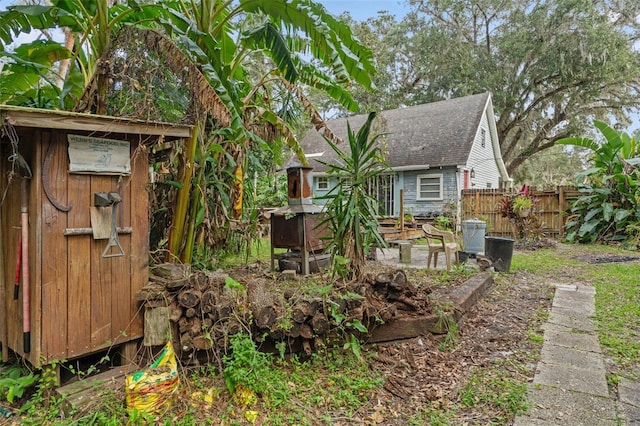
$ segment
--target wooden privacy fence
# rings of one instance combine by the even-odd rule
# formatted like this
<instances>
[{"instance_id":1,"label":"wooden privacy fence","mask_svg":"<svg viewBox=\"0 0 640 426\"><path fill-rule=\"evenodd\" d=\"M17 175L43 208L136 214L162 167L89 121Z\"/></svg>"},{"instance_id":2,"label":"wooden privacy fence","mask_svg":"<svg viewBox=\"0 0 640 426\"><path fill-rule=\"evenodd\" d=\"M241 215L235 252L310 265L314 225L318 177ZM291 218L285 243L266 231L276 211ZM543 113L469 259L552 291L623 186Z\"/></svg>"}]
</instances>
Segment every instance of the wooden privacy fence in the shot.
<instances>
[{"instance_id":1,"label":"wooden privacy fence","mask_svg":"<svg viewBox=\"0 0 640 426\"><path fill-rule=\"evenodd\" d=\"M503 218L498 211L500 206L500 200L509 194L513 196L514 192L501 189L467 189L462 191L461 221L477 218L487 222L486 234L497 236L513 236L513 225L507 218ZM566 213L570 208L572 203L580 194L575 187L560 186L555 189L549 190L539 190L530 192L531 197L538 200L535 206L535 212L542 223L546 236L557 238L564 236L564 225L567 219Z\"/></svg>"}]
</instances>

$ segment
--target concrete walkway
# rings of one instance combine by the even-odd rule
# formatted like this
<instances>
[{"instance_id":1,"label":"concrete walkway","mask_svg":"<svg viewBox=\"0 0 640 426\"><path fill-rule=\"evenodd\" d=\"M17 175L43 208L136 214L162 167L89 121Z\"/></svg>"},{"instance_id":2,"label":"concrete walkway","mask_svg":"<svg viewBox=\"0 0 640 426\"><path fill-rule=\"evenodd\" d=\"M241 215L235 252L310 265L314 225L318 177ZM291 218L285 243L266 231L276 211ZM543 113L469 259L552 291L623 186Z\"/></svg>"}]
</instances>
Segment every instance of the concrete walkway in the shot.
<instances>
[{"instance_id":1,"label":"concrete walkway","mask_svg":"<svg viewBox=\"0 0 640 426\"><path fill-rule=\"evenodd\" d=\"M541 356L533 382L528 386L527 397L531 407L525 415L516 417L515 426L559 425L566 426L635 425L640 423L639 408L625 403L617 404L610 396L605 375L606 371L602 353L594 325L591 319L595 309L595 289L587 286L558 284L548 321L544 326L544 340Z\"/></svg>"},{"instance_id":2,"label":"concrete walkway","mask_svg":"<svg viewBox=\"0 0 640 426\"><path fill-rule=\"evenodd\" d=\"M556 290L548 321L544 326L544 342L533 383L528 386L527 397L531 407L527 413L515 419L514 426L623 426L640 426L640 383L621 378L617 388L617 400L609 394L604 361L592 317L595 311L595 289L589 286L556 284ZM426 268L428 246L412 245L410 263L400 262L399 247L378 250L378 261L400 268ZM442 254L437 265L440 271L447 268ZM477 267L474 260L466 262L468 267Z\"/></svg>"}]
</instances>

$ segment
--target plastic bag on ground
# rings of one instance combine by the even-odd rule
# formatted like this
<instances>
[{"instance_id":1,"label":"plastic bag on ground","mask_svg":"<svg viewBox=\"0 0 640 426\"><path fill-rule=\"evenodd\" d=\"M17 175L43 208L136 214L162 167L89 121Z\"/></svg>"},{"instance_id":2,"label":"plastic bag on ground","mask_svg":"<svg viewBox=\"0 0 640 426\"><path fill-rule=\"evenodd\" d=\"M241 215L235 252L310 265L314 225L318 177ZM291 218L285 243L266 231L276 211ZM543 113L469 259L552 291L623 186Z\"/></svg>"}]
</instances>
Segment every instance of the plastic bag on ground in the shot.
<instances>
[{"instance_id":1,"label":"plastic bag on ground","mask_svg":"<svg viewBox=\"0 0 640 426\"><path fill-rule=\"evenodd\" d=\"M176 356L171 342L168 342L163 349L156 360L145 369L134 373L126 377L125 384L126 402L128 408L134 408L141 412L154 415L169 407L171 398L178 388L179 380Z\"/></svg>"}]
</instances>

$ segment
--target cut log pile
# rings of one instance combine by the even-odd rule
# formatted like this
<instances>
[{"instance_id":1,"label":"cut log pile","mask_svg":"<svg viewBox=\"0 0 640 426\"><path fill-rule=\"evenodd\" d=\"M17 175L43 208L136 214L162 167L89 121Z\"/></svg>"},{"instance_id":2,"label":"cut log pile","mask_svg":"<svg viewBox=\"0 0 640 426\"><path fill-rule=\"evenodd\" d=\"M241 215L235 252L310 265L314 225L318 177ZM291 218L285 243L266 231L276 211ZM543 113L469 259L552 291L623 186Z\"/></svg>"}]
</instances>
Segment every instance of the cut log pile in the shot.
<instances>
[{"instance_id":1,"label":"cut log pile","mask_svg":"<svg viewBox=\"0 0 640 426\"><path fill-rule=\"evenodd\" d=\"M366 331L397 316L423 314L429 310L429 291L416 288L409 281L402 270L368 276L364 282L328 285L323 288L293 289L280 290L281 283L276 287L273 279L262 276L253 275L235 280L222 271L208 272L199 271L192 273L187 265L163 264L151 268L150 284L138 293L138 300L142 301L147 309L162 307L169 311L170 334L180 355L190 354L196 351L205 351L226 348L230 336L239 332L251 332L256 340L286 341L292 350L303 350L308 353L321 345L348 337L352 334L366 341Z\"/></svg>"}]
</instances>

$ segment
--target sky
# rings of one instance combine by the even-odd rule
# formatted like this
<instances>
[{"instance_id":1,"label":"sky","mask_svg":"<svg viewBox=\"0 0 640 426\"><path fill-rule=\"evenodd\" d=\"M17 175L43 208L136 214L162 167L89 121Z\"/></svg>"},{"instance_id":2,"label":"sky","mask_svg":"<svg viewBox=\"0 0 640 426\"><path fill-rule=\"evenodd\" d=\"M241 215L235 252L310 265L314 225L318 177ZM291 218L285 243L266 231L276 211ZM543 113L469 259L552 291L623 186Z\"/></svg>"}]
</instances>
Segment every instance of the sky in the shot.
<instances>
[{"instance_id":1,"label":"sky","mask_svg":"<svg viewBox=\"0 0 640 426\"><path fill-rule=\"evenodd\" d=\"M377 12L385 10L399 18L405 15L408 11L408 7L405 0L318 0L319 3L323 4L328 11L336 16L346 11L350 13L351 17L357 21L363 21L369 18L377 16Z\"/></svg>"},{"instance_id":2,"label":"sky","mask_svg":"<svg viewBox=\"0 0 640 426\"><path fill-rule=\"evenodd\" d=\"M347 10L353 18L358 21L362 21L376 16L378 11L385 10L399 18L407 12L408 8L405 0L319 0L319 3L323 4L328 11L336 16ZM15 3L15 0L0 0L0 10L11 4Z\"/></svg>"}]
</instances>

